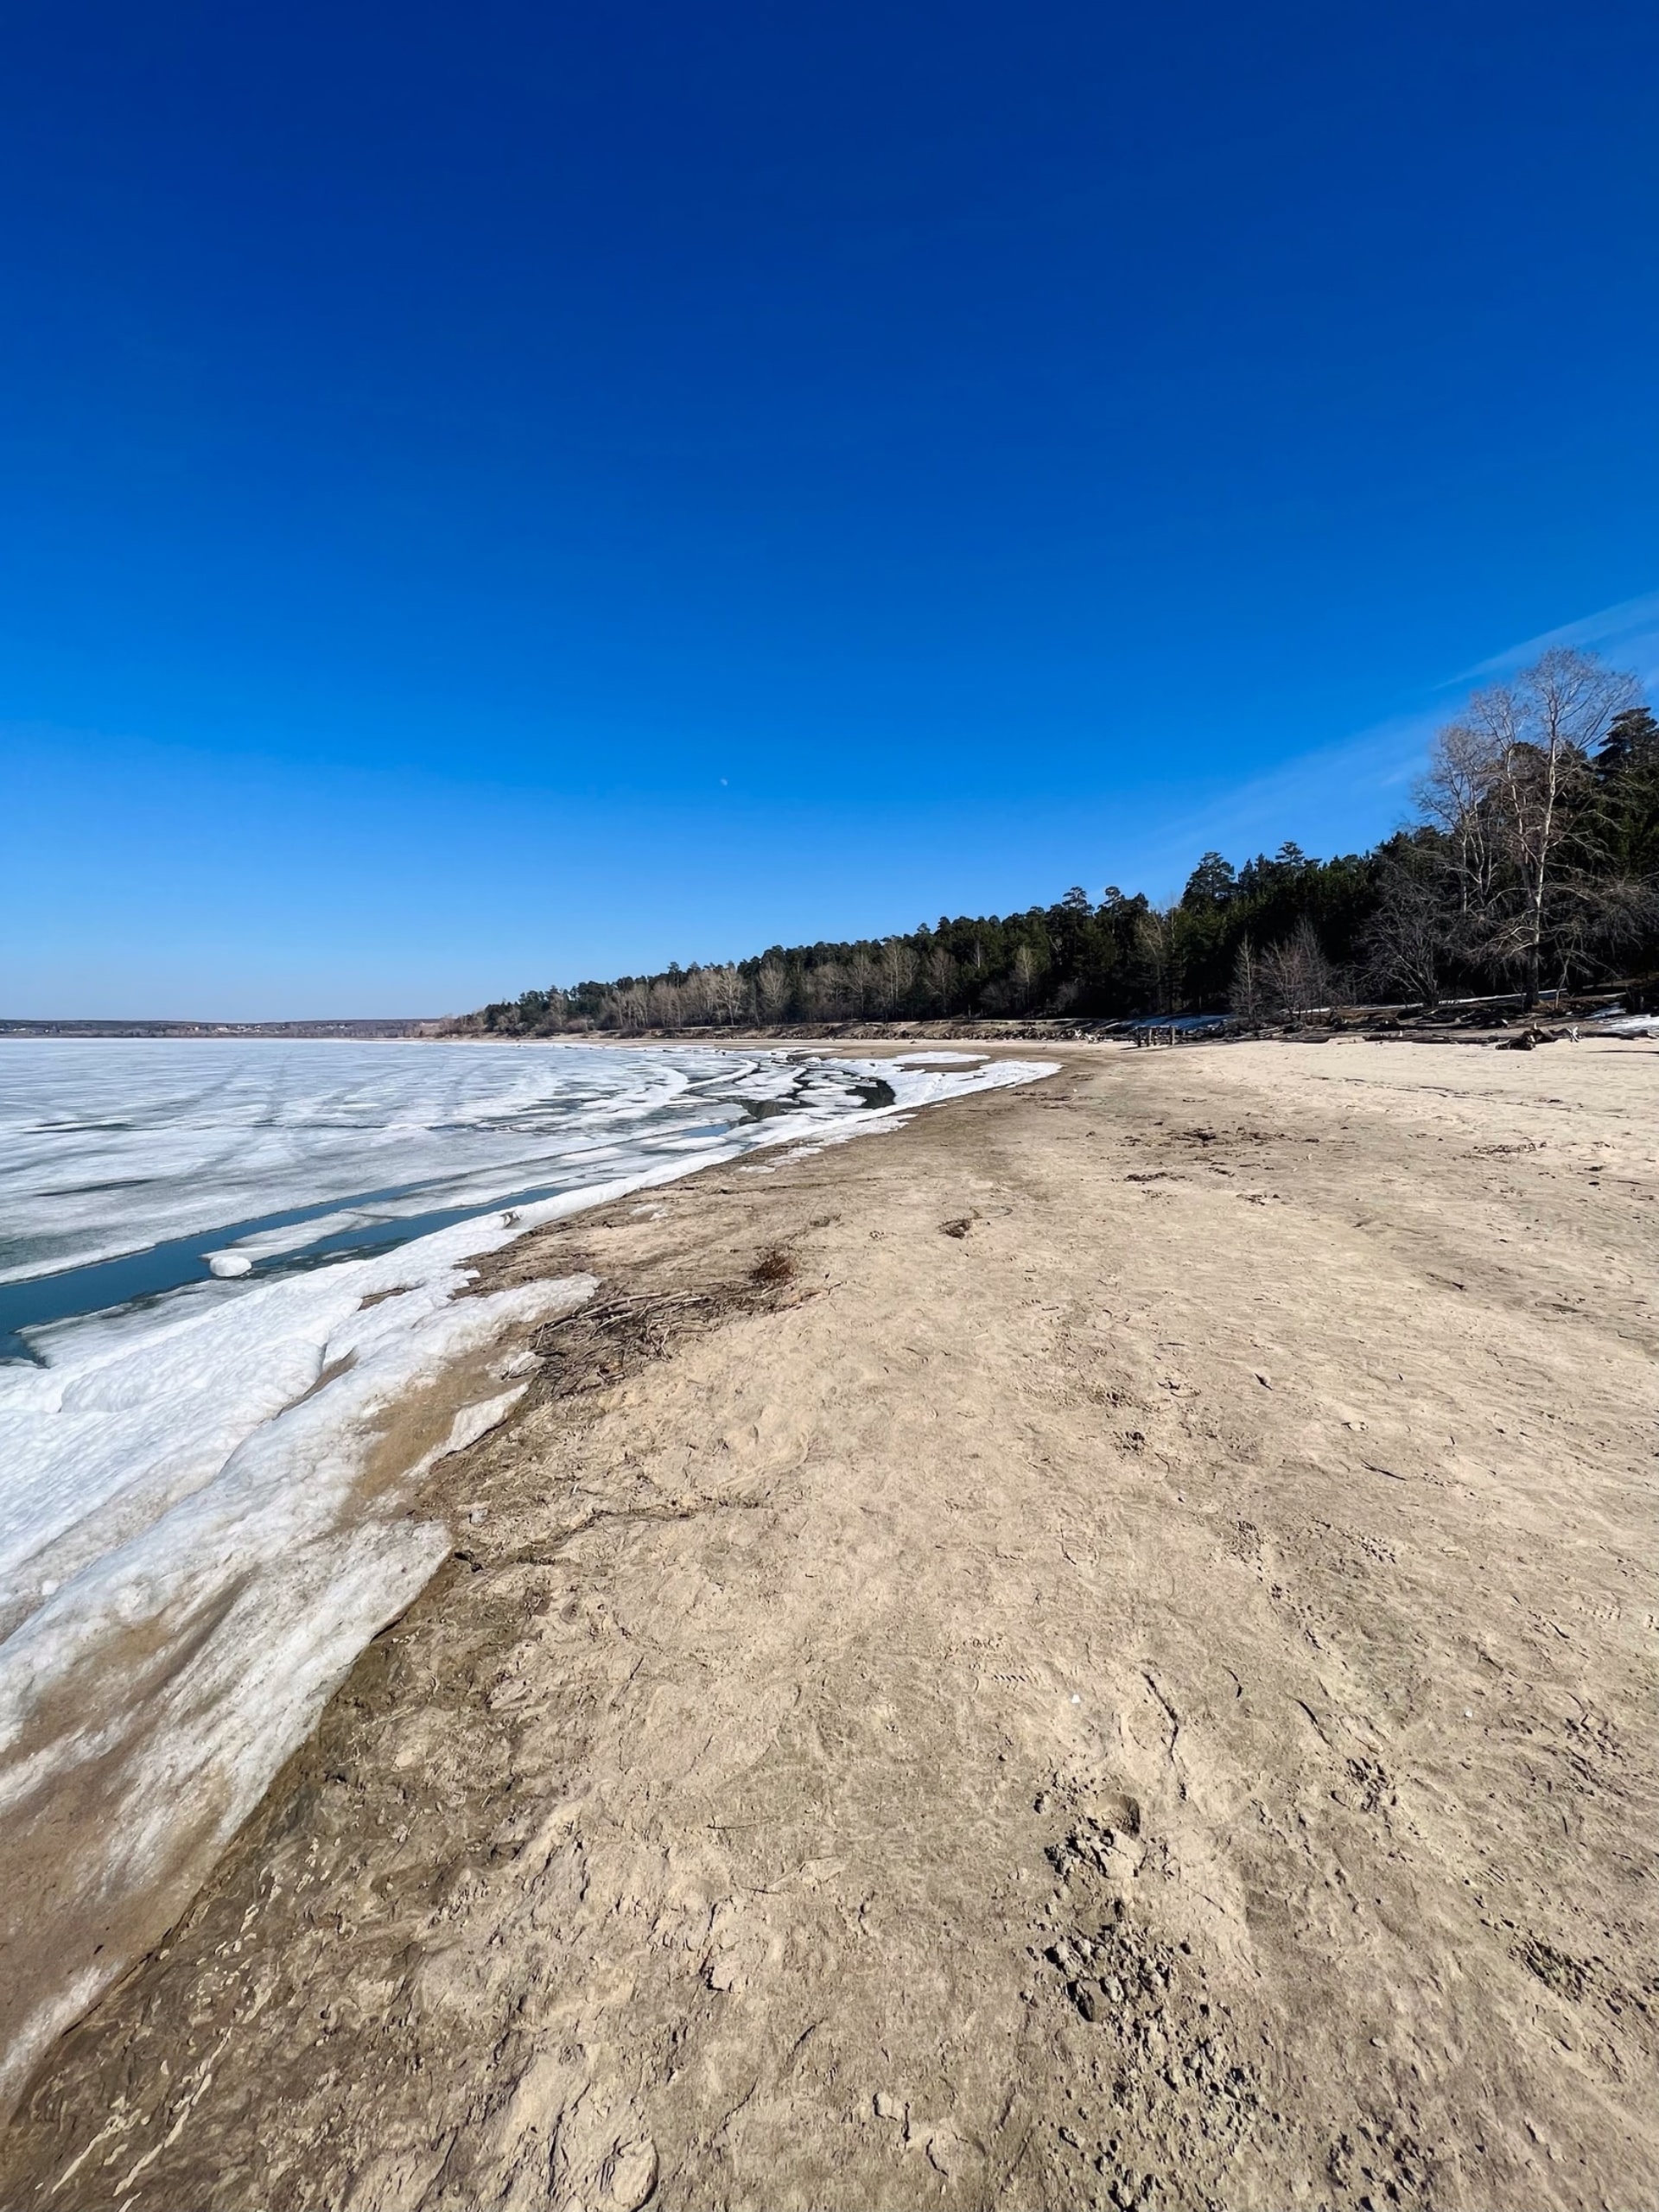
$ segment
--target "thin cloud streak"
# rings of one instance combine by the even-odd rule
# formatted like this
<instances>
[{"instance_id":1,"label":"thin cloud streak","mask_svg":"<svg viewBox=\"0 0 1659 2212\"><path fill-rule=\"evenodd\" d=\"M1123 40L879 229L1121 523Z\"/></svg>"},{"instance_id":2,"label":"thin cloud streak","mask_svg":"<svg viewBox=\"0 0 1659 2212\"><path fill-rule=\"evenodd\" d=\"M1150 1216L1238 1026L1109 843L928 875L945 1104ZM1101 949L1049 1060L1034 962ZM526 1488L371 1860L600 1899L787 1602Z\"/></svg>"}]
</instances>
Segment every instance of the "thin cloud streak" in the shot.
<instances>
[{"instance_id":1,"label":"thin cloud streak","mask_svg":"<svg viewBox=\"0 0 1659 2212\"><path fill-rule=\"evenodd\" d=\"M1524 640L1433 688L1438 704L1388 719L1335 743L1302 754L1160 827L1141 850L1147 873L1160 878L1191 864L1199 850L1215 848L1241 857L1247 846L1292 837L1313 849L1373 842L1410 817L1409 788L1423 770L1433 736L1458 710L1456 693L1515 671L1554 646L1573 646L1599 652L1633 671L1649 690L1659 680L1659 590L1629 600ZM1372 823L1368 831L1354 834L1360 819Z\"/></svg>"},{"instance_id":2,"label":"thin cloud streak","mask_svg":"<svg viewBox=\"0 0 1659 2212\"><path fill-rule=\"evenodd\" d=\"M1409 786L1424 765L1427 745L1444 715L1425 712L1389 719L1333 745L1299 757L1164 823L1140 846L1135 862L1148 880L1165 881L1190 871L1202 850L1218 849L1240 862L1255 849L1274 850L1289 838L1316 852L1368 846L1409 817Z\"/></svg>"},{"instance_id":3,"label":"thin cloud streak","mask_svg":"<svg viewBox=\"0 0 1659 2212\"><path fill-rule=\"evenodd\" d=\"M1659 590L1615 605L1516 645L1451 680L1454 683L1470 683L1510 672L1553 647L1576 647L1605 652L1611 659L1626 661L1645 686L1659 676Z\"/></svg>"}]
</instances>

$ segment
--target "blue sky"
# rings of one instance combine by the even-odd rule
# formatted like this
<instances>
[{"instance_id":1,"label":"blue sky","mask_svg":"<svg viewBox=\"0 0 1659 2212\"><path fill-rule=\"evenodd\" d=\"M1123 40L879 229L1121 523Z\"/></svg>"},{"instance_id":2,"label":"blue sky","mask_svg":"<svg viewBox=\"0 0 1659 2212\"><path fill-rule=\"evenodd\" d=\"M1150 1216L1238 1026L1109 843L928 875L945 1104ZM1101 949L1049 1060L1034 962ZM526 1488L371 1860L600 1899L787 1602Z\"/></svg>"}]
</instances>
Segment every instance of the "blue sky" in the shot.
<instances>
[{"instance_id":1,"label":"blue sky","mask_svg":"<svg viewBox=\"0 0 1659 2212\"><path fill-rule=\"evenodd\" d=\"M1649 5L1117 6L457 6L22 5L0 33L0 1014L437 1012L525 986L1048 899L1074 883L1173 889L1203 847L1351 849L1399 819L1426 734L1480 672L1563 627L1650 676L1659 655L1657 13Z\"/></svg>"}]
</instances>

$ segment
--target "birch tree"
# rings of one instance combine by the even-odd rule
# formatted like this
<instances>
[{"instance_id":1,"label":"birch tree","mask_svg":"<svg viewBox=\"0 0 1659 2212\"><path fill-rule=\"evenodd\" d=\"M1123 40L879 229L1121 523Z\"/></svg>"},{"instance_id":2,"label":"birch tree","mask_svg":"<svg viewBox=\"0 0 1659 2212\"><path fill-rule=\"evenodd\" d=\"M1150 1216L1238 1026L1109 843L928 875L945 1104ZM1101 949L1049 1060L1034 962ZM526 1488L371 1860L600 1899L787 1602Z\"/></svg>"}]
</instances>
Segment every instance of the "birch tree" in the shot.
<instances>
[{"instance_id":1,"label":"birch tree","mask_svg":"<svg viewBox=\"0 0 1659 2212\"><path fill-rule=\"evenodd\" d=\"M1558 893L1572 893L1572 845L1594 787L1591 753L1602 743L1616 717L1637 702L1635 678L1608 668L1593 654L1556 647L1508 683L1475 693L1462 721L1442 734L1431 776L1439 774L1453 820L1440 823L1471 869L1490 848L1491 880L1484 925L1486 955L1519 969L1527 1007L1538 1003L1545 950L1558 925Z\"/></svg>"},{"instance_id":2,"label":"birch tree","mask_svg":"<svg viewBox=\"0 0 1659 2212\"><path fill-rule=\"evenodd\" d=\"M762 1020L772 1024L781 1020L787 1007L791 989L789 973L781 962L769 958L763 961L755 977L755 996L758 1013Z\"/></svg>"},{"instance_id":3,"label":"birch tree","mask_svg":"<svg viewBox=\"0 0 1659 2212\"><path fill-rule=\"evenodd\" d=\"M1255 1020L1261 1009L1263 992L1260 958L1248 934L1240 941L1235 958L1230 996L1230 1009L1247 1021Z\"/></svg>"},{"instance_id":4,"label":"birch tree","mask_svg":"<svg viewBox=\"0 0 1659 2212\"><path fill-rule=\"evenodd\" d=\"M1304 915L1290 937L1268 948L1261 959L1261 973L1266 997L1291 1014L1300 1015L1329 1003L1332 987L1332 968L1311 921Z\"/></svg>"},{"instance_id":5,"label":"birch tree","mask_svg":"<svg viewBox=\"0 0 1659 2212\"><path fill-rule=\"evenodd\" d=\"M911 947L901 938L895 937L883 942L880 957L880 988L884 1008L890 1015L899 1009L913 982L916 971L916 957Z\"/></svg>"},{"instance_id":6,"label":"birch tree","mask_svg":"<svg viewBox=\"0 0 1659 2212\"><path fill-rule=\"evenodd\" d=\"M1039 966L1038 957L1029 944L1023 940L1017 947L1014 955L1011 971L1014 992L1017 1006L1022 1012L1028 1007L1033 993Z\"/></svg>"},{"instance_id":7,"label":"birch tree","mask_svg":"<svg viewBox=\"0 0 1659 2212\"><path fill-rule=\"evenodd\" d=\"M948 1014L956 991L957 976L957 964L947 948L936 943L927 952L925 962L925 980L930 1001L936 1005L940 1014Z\"/></svg>"}]
</instances>

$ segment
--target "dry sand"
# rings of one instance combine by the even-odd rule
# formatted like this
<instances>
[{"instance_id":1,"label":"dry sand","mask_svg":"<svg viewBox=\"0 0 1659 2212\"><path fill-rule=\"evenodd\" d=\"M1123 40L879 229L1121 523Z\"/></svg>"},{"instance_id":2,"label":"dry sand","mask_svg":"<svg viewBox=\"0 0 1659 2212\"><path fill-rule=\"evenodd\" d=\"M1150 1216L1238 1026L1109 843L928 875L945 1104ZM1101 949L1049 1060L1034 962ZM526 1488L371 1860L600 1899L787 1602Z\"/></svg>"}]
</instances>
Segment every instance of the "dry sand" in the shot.
<instances>
[{"instance_id":1,"label":"dry sand","mask_svg":"<svg viewBox=\"0 0 1659 2212\"><path fill-rule=\"evenodd\" d=\"M44 2063L0 2156L0 2202L13 2208L531 2208L1166 2205L1639 2208L1659 2203L1655 2050L1656 1051L1604 1042L1525 1054L1346 1041L1313 1048L1075 1049L1051 1083L931 1111L902 1132L754 1174L722 1169L512 1248L495 1277L592 1268L606 1307L546 1333L547 1367L516 1423L442 1471L458 1557L370 1651L181 1925Z\"/></svg>"}]
</instances>

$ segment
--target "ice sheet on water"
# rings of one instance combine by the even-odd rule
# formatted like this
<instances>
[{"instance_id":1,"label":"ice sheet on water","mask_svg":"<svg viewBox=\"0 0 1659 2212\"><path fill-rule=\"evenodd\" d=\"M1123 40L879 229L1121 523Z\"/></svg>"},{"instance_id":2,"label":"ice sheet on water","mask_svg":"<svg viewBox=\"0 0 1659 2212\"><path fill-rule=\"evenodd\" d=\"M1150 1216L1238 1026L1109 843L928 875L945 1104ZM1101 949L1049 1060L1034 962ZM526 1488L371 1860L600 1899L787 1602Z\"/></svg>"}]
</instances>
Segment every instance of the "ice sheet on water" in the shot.
<instances>
[{"instance_id":1,"label":"ice sheet on water","mask_svg":"<svg viewBox=\"0 0 1659 2212\"><path fill-rule=\"evenodd\" d=\"M226 1248L258 1263L355 1230L492 1205L518 1193L573 1187L731 1139L744 1149L765 1141L759 1118L795 1109L815 1119L866 1113L868 1083L886 1081L906 1105L942 1096L925 1079L944 1057L923 1053L910 1063L839 1061L778 1052L608 1049L559 1043L520 1046L218 1040L0 1040L0 1284L62 1272L224 1227Z\"/></svg>"},{"instance_id":2,"label":"ice sheet on water","mask_svg":"<svg viewBox=\"0 0 1659 2212\"><path fill-rule=\"evenodd\" d=\"M41 1366L0 1363L0 1634L27 1593L19 1574L73 1529L88 1556L212 1478L239 1440L315 1383L359 1297L388 1284L430 1279L455 1230L364 1261L274 1274L270 1267L328 1238L501 1201L536 1177L567 1207L676 1177L709 1161L892 1127L917 1107L996 1084L1028 1081L1046 1067L1012 1061L962 1070L778 1053L625 1051L601 1048L57 1040L0 1045L0 1128L17 1150L0 1168L0 1214L10 1225L13 1268L31 1249L36 1272L175 1233L286 1207L307 1217L234 1236L212 1256L240 1279L201 1279L144 1306L75 1319L27 1332ZM328 1208L329 1188L386 1174L386 1144L395 1136L400 1196ZM461 1223L462 1250L485 1249L498 1233ZM867 1104L878 1082L894 1094L891 1107ZM518 1229L540 1215L524 1206Z\"/></svg>"},{"instance_id":3,"label":"ice sheet on water","mask_svg":"<svg viewBox=\"0 0 1659 2212\"><path fill-rule=\"evenodd\" d=\"M449 1205L452 1188L482 1205L507 1190L541 1183L624 1129L683 1122L707 1110L709 1093L743 1081L744 1064L734 1056L627 1053L577 1047L215 1040L16 1040L0 1041L0 1281L86 1263L214 1227L376 1193L389 1210L416 1214Z\"/></svg>"}]
</instances>

